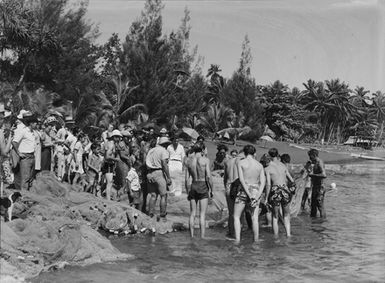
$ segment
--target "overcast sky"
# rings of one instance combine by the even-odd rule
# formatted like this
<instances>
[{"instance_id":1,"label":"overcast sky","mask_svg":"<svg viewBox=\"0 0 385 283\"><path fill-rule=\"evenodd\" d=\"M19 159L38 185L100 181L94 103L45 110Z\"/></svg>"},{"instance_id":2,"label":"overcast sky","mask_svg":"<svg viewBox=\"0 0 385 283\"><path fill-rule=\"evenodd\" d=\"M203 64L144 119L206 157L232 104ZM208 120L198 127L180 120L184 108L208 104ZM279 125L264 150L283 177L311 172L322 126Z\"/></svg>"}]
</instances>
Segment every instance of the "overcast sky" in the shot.
<instances>
[{"instance_id":1,"label":"overcast sky","mask_svg":"<svg viewBox=\"0 0 385 283\"><path fill-rule=\"evenodd\" d=\"M366 0L257 0L241 1L219 0L214 1L202 0L185 1L164 1L163 22L165 33L177 29L183 16L183 10L187 6L191 13L191 45L198 45L198 53L204 57L204 74L211 63L220 65L223 76L228 77L237 69L241 51L241 45L245 35L248 34L253 56L252 73L258 84L270 83L278 79L292 87L296 86L303 88L301 84L309 79L320 80L339 78L349 83L352 88L359 84L373 91L380 90L385 91L385 0L378 1ZM115 31L123 39L134 19L138 18L144 5L144 1L115 0L89 0L88 17L94 22L99 24L101 35L97 41L102 44Z\"/></svg>"}]
</instances>

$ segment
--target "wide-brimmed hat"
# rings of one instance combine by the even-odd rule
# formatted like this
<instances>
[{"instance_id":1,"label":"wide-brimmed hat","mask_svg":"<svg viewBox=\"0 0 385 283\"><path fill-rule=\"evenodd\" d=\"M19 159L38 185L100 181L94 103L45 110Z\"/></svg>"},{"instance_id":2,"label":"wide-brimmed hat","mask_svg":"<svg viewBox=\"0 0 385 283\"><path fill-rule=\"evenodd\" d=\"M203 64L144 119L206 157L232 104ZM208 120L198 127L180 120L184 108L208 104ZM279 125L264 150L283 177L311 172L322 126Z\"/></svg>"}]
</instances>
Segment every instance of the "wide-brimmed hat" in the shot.
<instances>
[{"instance_id":1,"label":"wide-brimmed hat","mask_svg":"<svg viewBox=\"0 0 385 283\"><path fill-rule=\"evenodd\" d=\"M158 144L161 145L166 144L170 144L171 142L169 138L167 137L160 137L159 140Z\"/></svg>"},{"instance_id":2,"label":"wide-brimmed hat","mask_svg":"<svg viewBox=\"0 0 385 283\"><path fill-rule=\"evenodd\" d=\"M125 137L132 137L132 132L128 130L123 130L125 131L121 131L121 135Z\"/></svg>"},{"instance_id":3,"label":"wide-brimmed hat","mask_svg":"<svg viewBox=\"0 0 385 283\"><path fill-rule=\"evenodd\" d=\"M38 116L37 115L32 113L28 111L27 112L23 114L23 116L22 121L27 124L30 123L37 122L35 123L39 122Z\"/></svg>"},{"instance_id":4,"label":"wide-brimmed hat","mask_svg":"<svg viewBox=\"0 0 385 283\"><path fill-rule=\"evenodd\" d=\"M114 130L113 130L111 134L111 138L113 138L115 136L123 137L120 131L116 129Z\"/></svg>"},{"instance_id":5,"label":"wide-brimmed hat","mask_svg":"<svg viewBox=\"0 0 385 283\"><path fill-rule=\"evenodd\" d=\"M165 134L168 133L167 129L166 128L162 128L159 133L161 134Z\"/></svg>"},{"instance_id":6,"label":"wide-brimmed hat","mask_svg":"<svg viewBox=\"0 0 385 283\"><path fill-rule=\"evenodd\" d=\"M10 111L5 110L4 114L4 118L7 118L12 116L12 112Z\"/></svg>"},{"instance_id":7,"label":"wide-brimmed hat","mask_svg":"<svg viewBox=\"0 0 385 283\"><path fill-rule=\"evenodd\" d=\"M18 119L23 119L24 115L25 115L31 112L28 111L23 109L21 110L20 110L19 114L17 116Z\"/></svg>"},{"instance_id":8,"label":"wide-brimmed hat","mask_svg":"<svg viewBox=\"0 0 385 283\"><path fill-rule=\"evenodd\" d=\"M46 125L55 124L53 123L58 123L58 119L57 121L56 117L52 116L48 116L50 117L46 117L48 118L44 120L44 124Z\"/></svg>"}]
</instances>

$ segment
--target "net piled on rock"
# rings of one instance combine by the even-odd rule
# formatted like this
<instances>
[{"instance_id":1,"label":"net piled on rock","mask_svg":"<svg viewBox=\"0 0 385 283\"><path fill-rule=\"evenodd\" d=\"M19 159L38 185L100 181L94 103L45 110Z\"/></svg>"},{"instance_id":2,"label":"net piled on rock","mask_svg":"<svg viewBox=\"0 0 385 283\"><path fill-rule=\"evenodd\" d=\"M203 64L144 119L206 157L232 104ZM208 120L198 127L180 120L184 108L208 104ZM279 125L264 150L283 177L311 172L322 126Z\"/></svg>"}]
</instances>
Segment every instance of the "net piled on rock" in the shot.
<instances>
[{"instance_id":1,"label":"net piled on rock","mask_svg":"<svg viewBox=\"0 0 385 283\"><path fill-rule=\"evenodd\" d=\"M22 192L22 201L15 204L13 216L19 217L11 222L1 222L1 255L8 263L17 268L20 272L28 277L35 276L42 270L65 263L81 265L128 258L129 255L120 253L117 249L113 247L109 240L102 236L96 229L100 228L110 231L126 231L130 229L155 229L159 234L174 230L171 222L159 222L136 210L127 204L104 200L87 193L80 193L73 191L70 185L58 182L53 174L48 172L39 174L30 191Z\"/></svg>"}]
</instances>

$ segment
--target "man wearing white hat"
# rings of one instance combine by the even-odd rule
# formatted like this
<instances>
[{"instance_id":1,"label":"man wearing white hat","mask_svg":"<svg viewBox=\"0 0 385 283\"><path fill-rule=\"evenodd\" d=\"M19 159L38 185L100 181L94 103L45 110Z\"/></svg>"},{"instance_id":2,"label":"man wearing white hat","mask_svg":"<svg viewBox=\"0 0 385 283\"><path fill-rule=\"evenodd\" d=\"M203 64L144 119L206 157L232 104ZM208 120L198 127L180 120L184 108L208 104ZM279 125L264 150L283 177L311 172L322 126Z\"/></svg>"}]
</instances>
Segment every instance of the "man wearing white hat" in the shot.
<instances>
[{"instance_id":1,"label":"man wearing white hat","mask_svg":"<svg viewBox=\"0 0 385 283\"><path fill-rule=\"evenodd\" d=\"M166 211L167 207L167 187L171 186L172 182L170 177L168 165L169 155L168 151L166 149L170 142L169 137L160 137L158 144L153 148L149 150L146 157L147 175L147 184L148 192L151 196L149 203L149 207L148 212L151 217L155 215L155 208L157 197L160 194L160 217L165 218L167 213Z\"/></svg>"}]
</instances>

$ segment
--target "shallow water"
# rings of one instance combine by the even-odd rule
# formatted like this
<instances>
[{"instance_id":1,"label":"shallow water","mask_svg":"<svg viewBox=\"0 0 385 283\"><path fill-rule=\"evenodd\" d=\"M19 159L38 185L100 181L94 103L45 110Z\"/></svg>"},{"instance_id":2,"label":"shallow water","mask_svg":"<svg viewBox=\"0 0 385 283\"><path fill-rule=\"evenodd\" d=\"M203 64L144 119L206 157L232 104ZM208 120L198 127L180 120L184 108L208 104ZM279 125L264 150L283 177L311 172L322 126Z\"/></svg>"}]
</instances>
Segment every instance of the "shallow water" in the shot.
<instances>
[{"instance_id":1,"label":"shallow water","mask_svg":"<svg viewBox=\"0 0 385 283\"><path fill-rule=\"evenodd\" d=\"M243 232L241 245L237 245L225 239L225 229L207 229L208 240L195 239L191 240L187 231L165 235L115 238L111 242L122 251L135 255L136 259L127 261L93 265L86 267L67 267L62 270L43 274L32 282L189 282L280 282L385 282L385 276L385 176L368 177L358 176L342 176L334 175L329 178L328 183L337 182L337 190L328 192L326 196L327 221L310 219L308 214L302 214L292 220L292 239L287 239L284 235L284 229L280 226L280 236L278 240L273 239L271 230L265 228L260 231L261 242L252 245L251 231Z\"/></svg>"}]
</instances>

